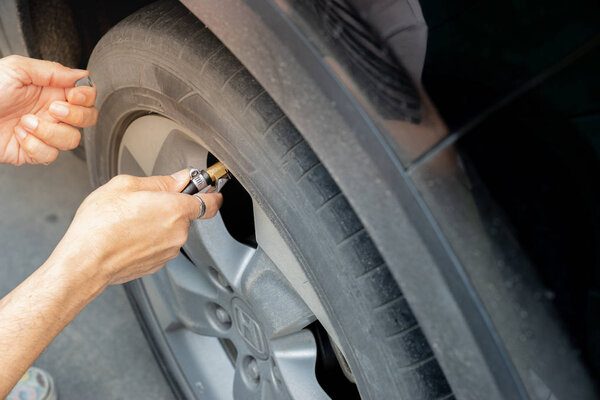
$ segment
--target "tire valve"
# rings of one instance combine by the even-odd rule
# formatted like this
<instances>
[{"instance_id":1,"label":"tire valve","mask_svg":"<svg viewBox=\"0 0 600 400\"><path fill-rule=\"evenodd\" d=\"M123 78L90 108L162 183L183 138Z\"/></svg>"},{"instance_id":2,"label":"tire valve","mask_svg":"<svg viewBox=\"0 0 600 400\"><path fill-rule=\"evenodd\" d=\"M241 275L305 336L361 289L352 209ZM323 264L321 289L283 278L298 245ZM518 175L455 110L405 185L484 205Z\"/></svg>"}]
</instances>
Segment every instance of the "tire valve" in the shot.
<instances>
[{"instance_id":1,"label":"tire valve","mask_svg":"<svg viewBox=\"0 0 600 400\"><path fill-rule=\"evenodd\" d=\"M192 167L190 169L190 183L185 187L181 193L184 193L192 195L203 191L205 192L218 193L229 180L231 176L227 168L220 161L202 171ZM214 189L210 190L212 186Z\"/></svg>"}]
</instances>

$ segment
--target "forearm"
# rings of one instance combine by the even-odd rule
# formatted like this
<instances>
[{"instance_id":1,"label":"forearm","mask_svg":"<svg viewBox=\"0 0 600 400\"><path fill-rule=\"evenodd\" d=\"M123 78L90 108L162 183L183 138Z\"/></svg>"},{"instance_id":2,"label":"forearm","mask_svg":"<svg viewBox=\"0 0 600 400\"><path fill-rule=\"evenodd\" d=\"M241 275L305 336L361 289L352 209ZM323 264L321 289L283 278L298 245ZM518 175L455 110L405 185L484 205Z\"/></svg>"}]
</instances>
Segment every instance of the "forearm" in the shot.
<instances>
[{"instance_id":1,"label":"forearm","mask_svg":"<svg viewBox=\"0 0 600 400\"><path fill-rule=\"evenodd\" d=\"M80 311L104 289L103 280L95 276L98 269L91 265L83 265L76 261L77 257L63 258L54 256L5 297L0 300L0 398L5 398L16 383L27 369L66 325L70 323Z\"/></svg>"}]
</instances>

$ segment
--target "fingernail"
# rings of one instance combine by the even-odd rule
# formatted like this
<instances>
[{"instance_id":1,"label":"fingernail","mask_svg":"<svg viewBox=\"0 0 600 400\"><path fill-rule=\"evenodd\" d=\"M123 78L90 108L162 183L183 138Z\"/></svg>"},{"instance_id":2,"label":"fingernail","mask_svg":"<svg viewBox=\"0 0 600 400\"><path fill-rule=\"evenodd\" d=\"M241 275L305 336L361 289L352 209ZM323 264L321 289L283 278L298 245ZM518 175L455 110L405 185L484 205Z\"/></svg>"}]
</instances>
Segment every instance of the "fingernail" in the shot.
<instances>
[{"instance_id":1,"label":"fingernail","mask_svg":"<svg viewBox=\"0 0 600 400\"><path fill-rule=\"evenodd\" d=\"M22 140L27 136L27 132L22 128L19 126L17 126L14 128L16 136L21 140Z\"/></svg>"},{"instance_id":2,"label":"fingernail","mask_svg":"<svg viewBox=\"0 0 600 400\"><path fill-rule=\"evenodd\" d=\"M29 114L30 115L25 115L22 120L22 125L27 129L31 131L33 131L37 128L39 121L37 117L33 115Z\"/></svg>"},{"instance_id":3,"label":"fingernail","mask_svg":"<svg viewBox=\"0 0 600 400\"><path fill-rule=\"evenodd\" d=\"M182 170L181 170L171 175L171 177L177 181L179 183L187 182L189 179L189 171L186 169Z\"/></svg>"},{"instance_id":4,"label":"fingernail","mask_svg":"<svg viewBox=\"0 0 600 400\"><path fill-rule=\"evenodd\" d=\"M60 117L64 117L68 115L69 111L68 107L63 104L54 102L50 107L49 109L53 115Z\"/></svg>"},{"instance_id":5,"label":"fingernail","mask_svg":"<svg viewBox=\"0 0 600 400\"><path fill-rule=\"evenodd\" d=\"M82 93L76 93L72 95L71 102L79 104L83 104L85 102L86 98L86 96Z\"/></svg>"}]
</instances>

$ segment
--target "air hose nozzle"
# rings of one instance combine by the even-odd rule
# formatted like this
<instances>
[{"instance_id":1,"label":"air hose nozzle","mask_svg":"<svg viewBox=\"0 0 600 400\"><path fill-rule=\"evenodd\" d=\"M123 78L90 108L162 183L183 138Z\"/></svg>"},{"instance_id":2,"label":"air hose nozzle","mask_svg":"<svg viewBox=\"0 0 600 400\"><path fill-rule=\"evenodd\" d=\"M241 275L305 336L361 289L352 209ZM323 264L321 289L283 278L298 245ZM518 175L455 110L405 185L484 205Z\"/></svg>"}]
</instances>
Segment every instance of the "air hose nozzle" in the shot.
<instances>
[{"instance_id":1,"label":"air hose nozzle","mask_svg":"<svg viewBox=\"0 0 600 400\"><path fill-rule=\"evenodd\" d=\"M230 178L230 173L223 163L219 161L204 170L199 170L195 168L190 168L190 182L181 193L184 193L192 195L202 191L211 186L215 187L214 193L219 192L221 189L227 182Z\"/></svg>"}]
</instances>

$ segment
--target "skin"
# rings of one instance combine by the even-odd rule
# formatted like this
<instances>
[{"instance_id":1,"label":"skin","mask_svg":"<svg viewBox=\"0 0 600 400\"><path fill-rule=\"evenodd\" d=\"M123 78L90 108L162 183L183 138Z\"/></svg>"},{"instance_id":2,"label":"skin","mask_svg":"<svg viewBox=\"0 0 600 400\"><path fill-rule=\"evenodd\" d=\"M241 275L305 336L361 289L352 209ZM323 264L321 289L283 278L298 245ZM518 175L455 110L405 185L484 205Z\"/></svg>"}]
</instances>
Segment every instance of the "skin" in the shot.
<instances>
[{"instance_id":1,"label":"skin","mask_svg":"<svg viewBox=\"0 0 600 400\"><path fill-rule=\"evenodd\" d=\"M138 177L120 175L93 192L83 201L66 233L46 262L16 288L0 300L0 398L5 398L27 369L58 334L82 309L109 285L123 283L155 272L177 255L187 239L190 223L201 213L201 204L195 197L179 193L189 182L189 170L182 170L170 176ZM55 160L60 150L76 148L81 138L78 128L96 124L98 112L93 106L97 88L82 87L74 88L74 81L87 75L87 71L70 69L55 63L13 56L0 59L0 162L14 165L48 163ZM215 216L223 201L221 194L201 194L206 206L206 219ZM55 112L57 104L67 108L62 114ZM30 123L33 117L36 121L35 126Z\"/></svg>"}]
</instances>

